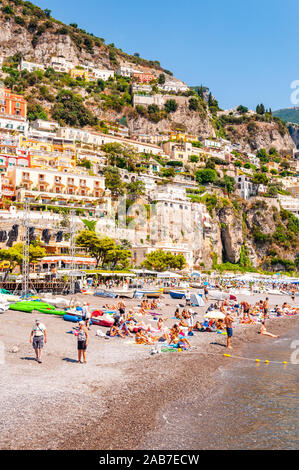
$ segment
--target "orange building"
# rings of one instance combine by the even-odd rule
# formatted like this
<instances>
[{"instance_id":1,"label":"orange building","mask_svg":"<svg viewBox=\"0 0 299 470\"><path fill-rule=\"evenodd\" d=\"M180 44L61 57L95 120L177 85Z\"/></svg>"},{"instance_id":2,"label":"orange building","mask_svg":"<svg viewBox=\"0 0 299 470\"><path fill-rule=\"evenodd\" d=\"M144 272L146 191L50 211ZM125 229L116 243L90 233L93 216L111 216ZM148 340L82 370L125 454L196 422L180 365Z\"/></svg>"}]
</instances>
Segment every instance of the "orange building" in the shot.
<instances>
[{"instance_id":1,"label":"orange building","mask_svg":"<svg viewBox=\"0 0 299 470\"><path fill-rule=\"evenodd\" d=\"M133 79L137 80L140 83L149 83L153 80L155 80L155 76L153 74L149 73L144 73L140 72L140 73L135 72L134 74L133 72Z\"/></svg>"},{"instance_id":2,"label":"orange building","mask_svg":"<svg viewBox=\"0 0 299 470\"><path fill-rule=\"evenodd\" d=\"M12 93L10 89L0 88L0 114L4 114L10 116L18 116L22 118L26 119L27 113L27 103L23 96Z\"/></svg>"}]
</instances>

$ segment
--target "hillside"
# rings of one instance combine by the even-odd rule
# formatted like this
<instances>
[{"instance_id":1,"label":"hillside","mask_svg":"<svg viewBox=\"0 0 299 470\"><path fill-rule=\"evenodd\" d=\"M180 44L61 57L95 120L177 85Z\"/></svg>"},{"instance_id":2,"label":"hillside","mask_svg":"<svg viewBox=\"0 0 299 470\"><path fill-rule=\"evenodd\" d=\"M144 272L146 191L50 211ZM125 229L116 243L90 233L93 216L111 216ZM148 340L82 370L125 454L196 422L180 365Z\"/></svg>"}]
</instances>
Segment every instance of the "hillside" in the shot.
<instances>
[{"instance_id":1,"label":"hillside","mask_svg":"<svg viewBox=\"0 0 299 470\"><path fill-rule=\"evenodd\" d=\"M268 152L271 147L275 147L279 152L287 154L292 152L295 146L287 127L279 118L272 115L271 113L266 112L263 114L245 114L236 116L228 114L221 114L217 120L218 124L222 129L226 136L231 142L241 144L242 148L249 152L254 152L261 148L265 148Z\"/></svg>"},{"instance_id":2,"label":"hillside","mask_svg":"<svg viewBox=\"0 0 299 470\"><path fill-rule=\"evenodd\" d=\"M51 17L51 10L43 10L29 2L21 0L1 1L0 14L0 55L4 61L0 78L4 85L16 92L24 95L28 102L28 117L31 121L37 118L57 120L61 126L83 127L88 126L103 132L107 132L107 127L120 121L127 126L131 135L146 134L162 134L171 131L183 131L202 138L220 136L239 142L250 152L262 147L268 149L274 146L280 151L289 152L294 146L287 129L278 118L250 117L242 116L241 120L232 123L230 119L217 119L218 103L206 87L194 87L180 91L164 91L159 87L160 79L182 84L170 71L164 69L157 60L145 60L137 53L131 56L112 44L106 44L105 40L83 30L76 24L66 25ZM78 76L72 78L71 74L53 70L49 65L53 57L62 57L73 64L77 72L82 68L82 64L90 64L97 69L104 69L113 71L115 75L105 80L90 81ZM149 73L155 77L151 82L150 91L133 91L134 81L131 77L121 76L116 73L120 66L134 68L143 73ZM42 65L45 70L19 70L22 59ZM142 103L142 95L147 95L149 101L139 105L134 102L137 93Z\"/></svg>"},{"instance_id":3,"label":"hillside","mask_svg":"<svg viewBox=\"0 0 299 470\"><path fill-rule=\"evenodd\" d=\"M273 115L279 118L283 121L292 123L299 124L299 107L294 107L292 108L286 108L274 111Z\"/></svg>"},{"instance_id":4,"label":"hillside","mask_svg":"<svg viewBox=\"0 0 299 470\"><path fill-rule=\"evenodd\" d=\"M93 61L97 65L116 70L118 66L124 63L131 63L148 69L163 70L158 61L141 59L138 54L134 56L127 54L113 44L105 45L105 39L96 37L82 29L76 24L67 25L53 18L50 14L50 10L44 10L27 1L17 0L1 1L0 26L0 53L5 56L12 56L20 51L20 43L22 47L22 54L26 59L41 63L47 63L52 56L64 56L70 61L77 65L83 60ZM172 73L165 70L164 73Z\"/></svg>"},{"instance_id":5,"label":"hillside","mask_svg":"<svg viewBox=\"0 0 299 470\"><path fill-rule=\"evenodd\" d=\"M212 256L214 266L223 263L230 263L249 268L258 266L269 271L291 270L298 266L299 260L298 256L299 242L298 238L299 228L299 222L297 218L287 211L278 209L277 205L269 200L257 200L253 202L241 201L236 199L221 207L217 208L213 211L214 221L213 227L220 227L215 235Z\"/></svg>"}]
</instances>

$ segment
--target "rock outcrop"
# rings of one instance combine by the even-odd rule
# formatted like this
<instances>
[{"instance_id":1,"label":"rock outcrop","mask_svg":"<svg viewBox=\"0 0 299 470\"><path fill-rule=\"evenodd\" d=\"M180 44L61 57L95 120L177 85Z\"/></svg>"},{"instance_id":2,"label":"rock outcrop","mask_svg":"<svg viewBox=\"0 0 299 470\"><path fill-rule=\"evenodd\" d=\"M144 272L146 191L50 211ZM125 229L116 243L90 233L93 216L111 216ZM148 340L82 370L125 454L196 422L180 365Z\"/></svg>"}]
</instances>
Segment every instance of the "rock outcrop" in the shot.
<instances>
[{"instance_id":1,"label":"rock outcrop","mask_svg":"<svg viewBox=\"0 0 299 470\"><path fill-rule=\"evenodd\" d=\"M275 147L278 152L283 152L292 154L295 145L287 129L282 127L280 124L274 121L270 122L256 122L255 120L253 130L250 130L250 126L248 129L248 124L230 124L225 127L226 132L232 142L239 143L245 151L254 152L264 147L268 152L271 147Z\"/></svg>"},{"instance_id":2,"label":"rock outcrop","mask_svg":"<svg viewBox=\"0 0 299 470\"><path fill-rule=\"evenodd\" d=\"M223 249L223 258L227 261L233 263L238 263L240 259L241 249L244 242L242 230L242 220L240 214L236 213L232 206L227 206L219 211L218 216L221 228L221 238Z\"/></svg>"}]
</instances>

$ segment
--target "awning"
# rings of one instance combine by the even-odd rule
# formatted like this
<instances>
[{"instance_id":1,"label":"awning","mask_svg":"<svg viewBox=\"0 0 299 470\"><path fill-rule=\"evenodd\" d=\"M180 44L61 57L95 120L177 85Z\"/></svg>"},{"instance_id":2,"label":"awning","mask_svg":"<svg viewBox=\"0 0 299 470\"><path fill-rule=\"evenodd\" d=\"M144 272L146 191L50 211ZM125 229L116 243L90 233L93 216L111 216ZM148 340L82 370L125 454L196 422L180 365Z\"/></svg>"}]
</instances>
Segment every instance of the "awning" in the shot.
<instances>
[{"instance_id":1,"label":"awning","mask_svg":"<svg viewBox=\"0 0 299 470\"><path fill-rule=\"evenodd\" d=\"M71 263L73 260L74 264L92 264L96 265L96 260L93 258L76 257L72 258L71 256L50 256L42 258L41 262L44 263L56 263L60 261L62 261L65 263Z\"/></svg>"},{"instance_id":2,"label":"awning","mask_svg":"<svg viewBox=\"0 0 299 470\"><path fill-rule=\"evenodd\" d=\"M184 276L179 275L179 274L167 271L165 272L160 273L156 276L159 278L181 278Z\"/></svg>"}]
</instances>

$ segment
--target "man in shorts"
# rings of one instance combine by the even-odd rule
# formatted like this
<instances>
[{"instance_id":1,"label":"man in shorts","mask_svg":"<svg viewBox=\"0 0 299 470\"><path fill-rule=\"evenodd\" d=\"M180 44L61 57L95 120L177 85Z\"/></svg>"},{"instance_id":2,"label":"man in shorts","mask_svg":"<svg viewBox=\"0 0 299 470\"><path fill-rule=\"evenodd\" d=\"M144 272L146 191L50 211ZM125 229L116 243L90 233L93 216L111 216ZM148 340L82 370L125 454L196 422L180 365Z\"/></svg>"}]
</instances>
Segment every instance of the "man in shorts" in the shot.
<instances>
[{"instance_id":1,"label":"man in shorts","mask_svg":"<svg viewBox=\"0 0 299 470\"><path fill-rule=\"evenodd\" d=\"M225 321L227 336L227 347L228 349L232 349L231 344L231 338L233 335L233 331L232 324L234 320L233 316L227 311L225 315Z\"/></svg>"},{"instance_id":2,"label":"man in shorts","mask_svg":"<svg viewBox=\"0 0 299 470\"><path fill-rule=\"evenodd\" d=\"M46 329L45 325L41 323L39 319L36 319L35 323L32 329L30 337L30 343L32 343L36 356L36 360L38 363L42 363L41 359L43 346L47 343L47 336Z\"/></svg>"},{"instance_id":3,"label":"man in shorts","mask_svg":"<svg viewBox=\"0 0 299 470\"><path fill-rule=\"evenodd\" d=\"M263 303L263 315L265 321L268 317L269 305L269 298L267 297L265 301Z\"/></svg>"}]
</instances>

